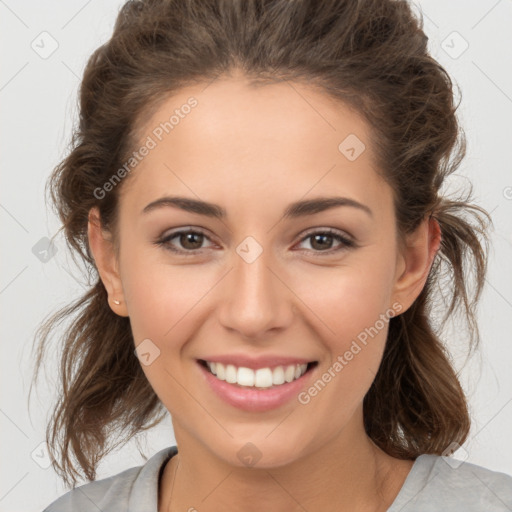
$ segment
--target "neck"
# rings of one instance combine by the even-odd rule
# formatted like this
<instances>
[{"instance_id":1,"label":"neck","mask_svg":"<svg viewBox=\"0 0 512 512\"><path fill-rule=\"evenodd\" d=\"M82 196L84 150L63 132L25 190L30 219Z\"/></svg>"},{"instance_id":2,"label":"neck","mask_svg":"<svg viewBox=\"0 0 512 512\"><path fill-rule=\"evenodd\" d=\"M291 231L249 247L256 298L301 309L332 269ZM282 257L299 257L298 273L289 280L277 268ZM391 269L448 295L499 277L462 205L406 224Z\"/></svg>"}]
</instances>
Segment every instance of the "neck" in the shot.
<instances>
[{"instance_id":1,"label":"neck","mask_svg":"<svg viewBox=\"0 0 512 512\"><path fill-rule=\"evenodd\" d=\"M228 510L243 510L248 512L264 510L270 512L316 510L343 512L386 511L397 495L413 463L392 458L379 449L368 437L361 424L347 425L339 435L290 463L277 467L266 468L234 466L226 463L209 450L175 426L175 430L179 453L172 458L166 466L162 477L158 507L159 512L191 511L218 512Z\"/></svg>"}]
</instances>

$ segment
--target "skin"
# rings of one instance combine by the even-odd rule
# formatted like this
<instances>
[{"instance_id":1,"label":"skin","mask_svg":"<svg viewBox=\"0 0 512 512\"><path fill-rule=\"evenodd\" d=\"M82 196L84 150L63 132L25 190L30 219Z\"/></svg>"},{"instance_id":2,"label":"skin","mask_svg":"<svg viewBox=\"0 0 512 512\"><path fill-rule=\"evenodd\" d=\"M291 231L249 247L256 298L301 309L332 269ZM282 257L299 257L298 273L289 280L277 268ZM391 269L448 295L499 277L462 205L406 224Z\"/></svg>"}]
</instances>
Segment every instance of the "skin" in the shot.
<instances>
[{"instance_id":1,"label":"skin","mask_svg":"<svg viewBox=\"0 0 512 512\"><path fill-rule=\"evenodd\" d=\"M391 187L376 173L368 127L357 113L307 85L284 83L253 87L240 75L230 75L208 85L186 87L167 99L143 128L141 140L193 95L199 103L138 165L120 188L119 259L115 255L109 234L101 229L96 208L89 215L89 243L114 313L129 317L136 346L148 337L161 353L149 366L141 365L152 387L170 413L180 453L166 464L159 490L158 511L165 511L284 510L366 511L385 510L392 504L414 462L392 458L377 447L364 432L362 401L378 370L384 348L388 324L306 405L294 399L275 410L257 413L242 411L220 400L203 381L195 359L210 355L237 353L290 355L318 361L317 378L348 350L353 340L398 302L401 314L409 308L423 288L441 239L438 222L426 219L410 237L404 251L398 247ZM282 219L284 208L294 201L322 196L346 196L370 207L373 217L356 208L344 206L296 219ZM155 199L173 194L220 204L229 214L223 221L169 207L142 214L142 209ZM179 250L197 252L185 258L153 242L176 228L202 228L207 234L192 245L178 236L169 243ZM357 247L348 248L335 238L327 239L322 247L305 231L332 228L356 241ZM355 161L348 160L337 147L349 134L355 134L367 147ZM235 251L247 236L253 236L263 250L260 256L249 264ZM257 447L262 456L254 467L246 467L236 454L249 441Z\"/></svg>"}]
</instances>

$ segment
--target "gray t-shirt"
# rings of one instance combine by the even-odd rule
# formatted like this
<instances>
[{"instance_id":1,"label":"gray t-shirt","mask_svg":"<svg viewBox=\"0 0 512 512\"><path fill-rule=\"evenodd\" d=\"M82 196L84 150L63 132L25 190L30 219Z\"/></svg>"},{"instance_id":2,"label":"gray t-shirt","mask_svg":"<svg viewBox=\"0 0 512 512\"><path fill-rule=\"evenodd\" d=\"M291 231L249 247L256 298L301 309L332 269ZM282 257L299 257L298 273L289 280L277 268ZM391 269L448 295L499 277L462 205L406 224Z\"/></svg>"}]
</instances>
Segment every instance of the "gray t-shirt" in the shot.
<instances>
[{"instance_id":1,"label":"gray t-shirt","mask_svg":"<svg viewBox=\"0 0 512 512\"><path fill-rule=\"evenodd\" d=\"M423 454L417 458L400 491L388 512L512 512L512 476L466 462L460 463L453 459L435 455ZM128 512L157 512L159 478L166 463L177 451L177 446L172 446L159 451L142 466L134 467L111 477L87 483L68 492L49 505L43 512Z\"/></svg>"}]
</instances>

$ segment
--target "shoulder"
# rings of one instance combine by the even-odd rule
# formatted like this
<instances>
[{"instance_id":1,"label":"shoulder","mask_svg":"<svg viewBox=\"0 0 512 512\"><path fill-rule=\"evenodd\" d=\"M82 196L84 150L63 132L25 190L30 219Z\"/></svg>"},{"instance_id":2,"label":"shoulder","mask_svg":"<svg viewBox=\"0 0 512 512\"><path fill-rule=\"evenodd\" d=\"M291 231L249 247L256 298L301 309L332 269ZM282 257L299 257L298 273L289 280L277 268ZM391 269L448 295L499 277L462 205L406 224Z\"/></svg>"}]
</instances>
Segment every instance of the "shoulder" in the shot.
<instances>
[{"instance_id":1,"label":"shoulder","mask_svg":"<svg viewBox=\"0 0 512 512\"><path fill-rule=\"evenodd\" d=\"M103 510L111 512L123 512L143 509L138 505L144 503L144 510L157 511L158 487L158 481L161 469L168 459L177 453L177 448L174 446L163 449L154 455L143 465L131 468L110 477L93 481L75 488L69 491L46 507L42 512L78 512L96 510Z\"/></svg>"},{"instance_id":2,"label":"shoulder","mask_svg":"<svg viewBox=\"0 0 512 512\"><path fill-rule=\"evenodd\" d=\"M417 458L402 488L389 512L406 511L425 512L443 510L448 511L463 510L467 512L489 510L496 512L510 512L512 508L512 476L470 463L457 460L452 458L428 454L424 454Z\"/></svg>"}]
</instances>

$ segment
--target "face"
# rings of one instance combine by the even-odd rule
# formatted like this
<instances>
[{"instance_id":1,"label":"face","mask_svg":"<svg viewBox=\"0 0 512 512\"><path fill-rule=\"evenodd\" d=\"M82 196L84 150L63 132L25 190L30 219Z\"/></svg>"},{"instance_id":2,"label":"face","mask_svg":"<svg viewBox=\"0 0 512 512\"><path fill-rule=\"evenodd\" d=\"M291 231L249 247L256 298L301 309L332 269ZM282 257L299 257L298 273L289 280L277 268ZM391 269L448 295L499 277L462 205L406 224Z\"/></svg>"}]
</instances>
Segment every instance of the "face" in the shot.
<instances>
[{"instance_id":1,"label":"face","mask_svg":"<svg viewBox=\"0 0 512 512\"><path fill-rule=\"evenodd\" d=\"M284 83L252 87L242 78L230 77L205 86L188 87L165 101L141 132L143 141L156 142L121 186L119 225L119 260L115 259L90 222L89 238L100 273L111 298L121 300L121 306L111 305L117 314L129 317L135 343L144 354L142 367L153 389L172 416L177 441L186 436L228 464L242 466L244 451L255 450L263 468L287 464L330 443L344 432L362 430L362 401L377 372L382 356L390 318L404 312L422 289L433 254L428 248L428 229L421 227L408 254L398 252L392 190L376 171L367 124L351 109L304 85ZM268 388L242 386L217 379L199 361L221 361L225 358L260 369L260 384L269 376L281 379L275 363L300 361L313 363L299 380ZM161 198L173 196L196 202L194 207L185 208L186 202L147 206ZM338 205L307 207L320 198L344 198ZM160 127L177 110L172 129ZM235 375L251 378L252 373L235 369ZM213 208L197 207L197 201L218 205ZM197 103L191 108L184 107L192 96ZM212 210L224 212L222 216L204 215Z\"/></svg>"}]
</instances>

